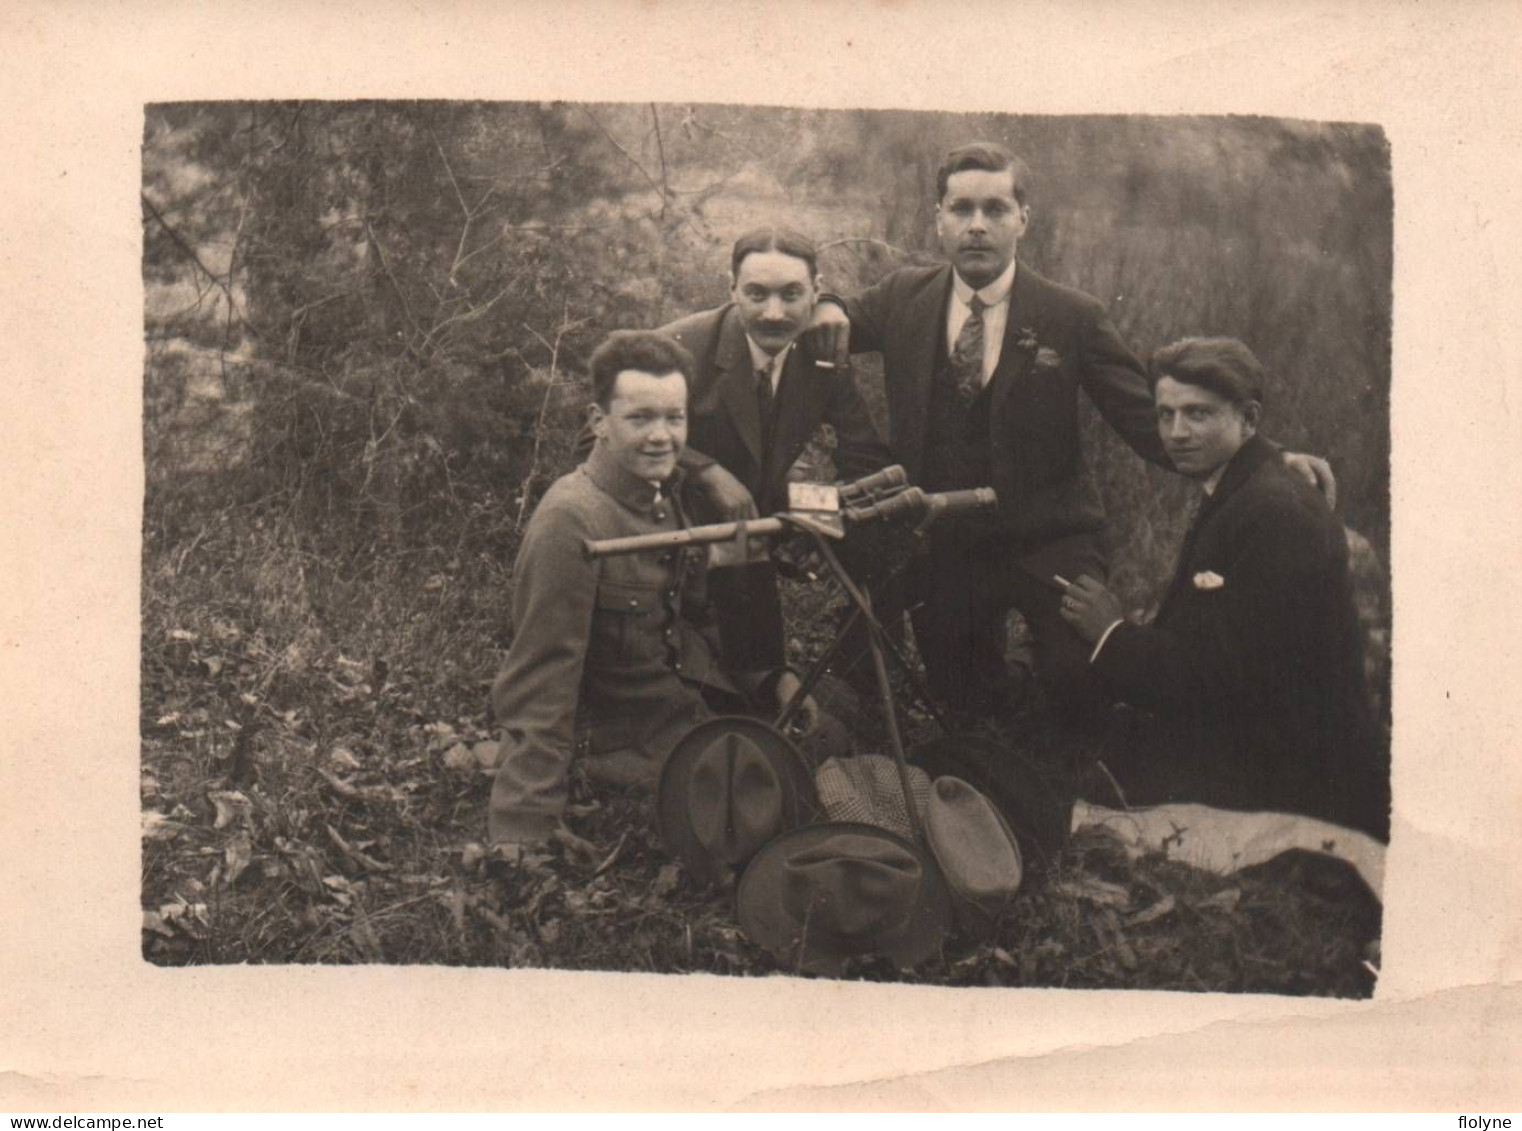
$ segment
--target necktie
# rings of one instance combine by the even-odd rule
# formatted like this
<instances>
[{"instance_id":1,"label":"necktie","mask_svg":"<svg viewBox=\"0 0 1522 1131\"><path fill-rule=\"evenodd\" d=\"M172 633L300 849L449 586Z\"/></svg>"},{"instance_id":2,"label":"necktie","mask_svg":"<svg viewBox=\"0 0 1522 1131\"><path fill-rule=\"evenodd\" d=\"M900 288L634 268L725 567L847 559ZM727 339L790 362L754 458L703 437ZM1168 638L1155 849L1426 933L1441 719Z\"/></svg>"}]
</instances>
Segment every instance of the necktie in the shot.
<instances>
[{"instance_id":1,"label":"necktie","mask_svg":"<svg viewBox=\"0 0 1522 1131\"><path fill-rule=\"evenodd\" d=\"M771 364L756 369L756 398L761 431L763 454L769 449L774 402L771 375Z\"/></svg>"},{"instance_id":2,"label":"necktie","mask_svg":"<svg viewBox=\"0 0 1522 1131\"><path fill-rule=\"evenodd\" d=\"M985 326L983 313L988 305L975 293L968 302L970 313L960 331L952 349L950 362L951 376L955 382L958 396L964 403L969 403L977 397L983 385Z\"/></svg>"}]
</instances>

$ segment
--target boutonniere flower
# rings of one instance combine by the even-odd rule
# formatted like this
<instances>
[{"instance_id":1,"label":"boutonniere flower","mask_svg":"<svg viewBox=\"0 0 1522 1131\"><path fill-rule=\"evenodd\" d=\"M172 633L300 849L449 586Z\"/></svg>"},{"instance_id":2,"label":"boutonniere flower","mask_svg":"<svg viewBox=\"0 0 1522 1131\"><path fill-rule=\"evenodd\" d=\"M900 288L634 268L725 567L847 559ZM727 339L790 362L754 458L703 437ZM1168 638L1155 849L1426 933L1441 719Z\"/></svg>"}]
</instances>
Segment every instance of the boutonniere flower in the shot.
<instances>
[{"instance_id":1,"label":"boutonniere flower","mask_svg":"<svg viewBox=\"0 0 1522 1131\"><path fill-rule=\"evenodd\" d=\"M1194 574L1192 581L1195 588L1202 591L1210 591L1222 588L1225 584L1225 579L1213 571L1203 571Z\"/></svg>"},{"instance_id":2,"label":"boutonniere flower","mask_svg":"<svg viewBox=\"0 0 1522 1131\"><path fill-rule=\"evenodd\" d=\"M1020 327L1016 334L1016 346L1022 350L1033 355L1033 365L1039 370L1050 370L1060 367L1063 359L1060 353L1049 347L1041 345L1034 330L1029 327Z\"/></svg>"},{"instance_id":3,"label":"boutonniere flower","mask_svg":"<svg viewBox=\"0 0 1522 1131\"><path fill-rule=\"evenodd\" d=\"M1039 347L1036 352L1034 363L1037 369L1054 369L1059 367L1062 363L1061 355L1049 347Z\"/></svg>"}]
</instances>

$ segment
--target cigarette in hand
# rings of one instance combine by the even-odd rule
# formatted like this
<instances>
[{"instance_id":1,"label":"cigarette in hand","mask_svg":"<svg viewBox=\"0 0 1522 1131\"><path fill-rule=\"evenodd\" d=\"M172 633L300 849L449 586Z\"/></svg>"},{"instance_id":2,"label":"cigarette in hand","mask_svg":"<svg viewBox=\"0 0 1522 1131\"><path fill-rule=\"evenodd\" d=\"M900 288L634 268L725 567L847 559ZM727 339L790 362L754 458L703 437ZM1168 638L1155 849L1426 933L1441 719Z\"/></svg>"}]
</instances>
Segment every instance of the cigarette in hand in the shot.
<instances>
[{"instance_id":1,"label":"cigarette in hand","mask_svg":"<svg viewBox=\"0 0 1522 1131\"><path fill-rule=\"evenodd\" d=\"M1065 589L1072 588L1072 583L1060 575L1053 574L1053 579L1056 583Z\"/></svg>"}]
</instances>

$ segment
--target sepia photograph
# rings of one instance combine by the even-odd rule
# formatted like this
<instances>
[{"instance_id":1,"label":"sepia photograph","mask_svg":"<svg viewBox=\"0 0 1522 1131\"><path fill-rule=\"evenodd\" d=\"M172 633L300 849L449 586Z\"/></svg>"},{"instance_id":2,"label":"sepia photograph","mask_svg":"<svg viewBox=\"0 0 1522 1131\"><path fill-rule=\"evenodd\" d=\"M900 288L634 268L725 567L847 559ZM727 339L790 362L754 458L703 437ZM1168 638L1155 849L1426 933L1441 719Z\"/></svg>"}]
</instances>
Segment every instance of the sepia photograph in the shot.
<instances>
[{"instance_id":1,"label":"sepia photograph","mask_svg":"<svg viewBox=\"0 0 1522 1131\"><path fill-rule=\"evenodd\" d=\"M1517 11L1498 0L1021 3L951 8L924 0L790 0L721 14L704 0L92 6L21 0L0 14L12 122L0 178L5 333L0 765L1 1108L61 1126L199 1112L866 1111L1445 1111L1476 1127L1517 1106L1522 1015L1516 692L1522 368L1516 343Z\"/></svg>"},{"instance_id":2,"label":"sepia photograph","mask_svg":"<svg viewBox=\"0 0 1522 1131\"><path fill-rule=\"evenodd\" d=\"M973 114L659 102L208 101L147 104L142 134L143 498L141 641L142 955L151 964L412 964L907 981L946 987L1064 987L1370 997L1378 979L1391 752L1390 419L1393 217L1390 146L1379 124L1274 117Z\"/></svg>"}]
</instances>

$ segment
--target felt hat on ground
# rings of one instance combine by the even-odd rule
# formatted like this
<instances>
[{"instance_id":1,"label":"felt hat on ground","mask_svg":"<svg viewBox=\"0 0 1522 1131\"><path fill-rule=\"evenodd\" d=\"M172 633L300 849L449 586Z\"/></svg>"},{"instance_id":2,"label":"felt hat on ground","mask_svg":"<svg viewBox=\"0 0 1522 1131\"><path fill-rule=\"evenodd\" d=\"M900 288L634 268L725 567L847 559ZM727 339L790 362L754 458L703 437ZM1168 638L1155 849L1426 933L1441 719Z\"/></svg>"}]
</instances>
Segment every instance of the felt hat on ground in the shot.
<instances>
[{"instance_id":1,"label":"felt hat on ground","mask_svg":"<svg viewBox=\"0 0 1522 1131\"><path fill-rule=\"evenodd\" d=\"M807 760L790 741L761 720L743 716L721 716L696 725L676 743L662 771L657 794L657 821L665 848L699 881L713 883L738 874L761 847L778 835L815 818L818 804Z\"/></svg>"},{"instance_id":2,"label":"felt hat on ground","mask_svg":"<svg viewBox=\"0 0 1522 1131\"><path fill-rule=\"evenodd\" d=\"M1018 843L1007 822L986 797L960 778L945 776L935 780L927 806L925 828L927 843L952 893L958 920L968 931L983 932L996 925L1019 890L1023 876L1023 863Z\"/></svg>"},{"instance_id":3,"label":"felt hat on ground","mask_svg":"<svg viewBox=\"0 0 1522 1131\"><path fill-rule=\"evenodd\" d=\"M831 822L798 829L767 844L746 869L738 889L738 920L747 937L793 969L836 975L847 958L882 954L902 969L910 969L937 952L952 923L950 894L932 857L913 843L875 826L856 823Z\"/></svg>"},{"instance_id":4,"label":"felt hat on ground","mask_svg":"<svg viewBox=\"0 0 1522 1131\"><path fill-rule=\"evenodd\" d=\"M914 829L905 803L902 785L895 762L890 757L869 754L848 758L832 758L824 762L815 774L815 783L821 808L829 821L854 822L878 826L907 839L914 839ZM921 825L931 793L931 781L923 769L909 765L910 788Z\"/></svg>"},{"instance_id":5,"label":"felt hat on ground","mask_svg":"<svg viewBox=\"0 0 1522 1131\"><path fill-rule=\"evenodd\" d=\"M1027 871L1047 865L1069 840L1073 797L1055 788L1044 772L1014 746L977 736L959 734L936 739L915 748L910 761L924 768L934 779L949 775L961 779L983 793L1014 832L1022 854L1022 864Z\"/></svg>"}]
</instances>

